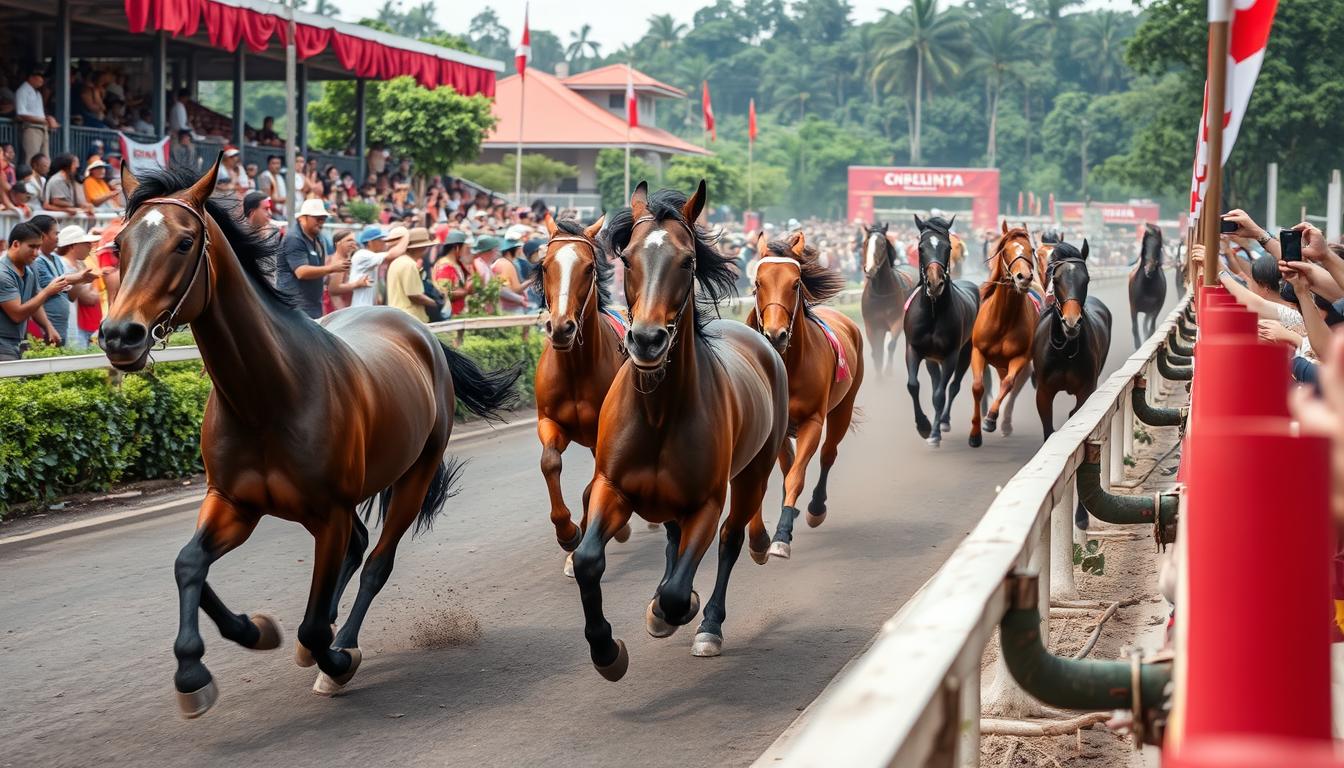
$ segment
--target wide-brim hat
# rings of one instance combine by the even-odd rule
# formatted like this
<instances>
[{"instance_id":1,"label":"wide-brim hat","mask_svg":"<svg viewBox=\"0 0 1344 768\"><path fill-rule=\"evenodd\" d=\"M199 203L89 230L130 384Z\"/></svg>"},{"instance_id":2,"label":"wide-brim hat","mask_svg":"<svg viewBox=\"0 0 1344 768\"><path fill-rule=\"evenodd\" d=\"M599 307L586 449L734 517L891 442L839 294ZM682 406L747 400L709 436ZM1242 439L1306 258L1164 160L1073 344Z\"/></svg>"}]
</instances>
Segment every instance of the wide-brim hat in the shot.
<instances>
[{"instance_id":1,"label":"wide-brim hat","mask_svg":"<svg viewBox=\"0 0 1344 768\"><path fill-rule=\"evenodd\" d=\"M476 239L474 244L471 249L472 254L483 253L497 249L500 245L499 239L490 235L485 235Z\"/></svg>"},{"instance_id":2,"label":"wide-brim hat","mask_svg":"<svg viewBox=\"0 0 1344 768\"><path fill-rule=\"evenodd\" d=\"M329 217L331 214L327 209L323 200L319 198L309 198L304 200L297 214L299 216L305 216L323 218Z\"/></svg>"},{"instance_id":3,"label":"wide-brim hat","mask_svg":"<svg viewBox=\"0 0 1344 768\"><path fill-rule=\"evenodd\" d=\"M447 235L444 243L449 246L453 245L462 244L468 242L468 235L464 232L460 230L452 230Z\"/></svg>"},{"instance_id":4,"label":"wide-brim hat","mask_svg":"<svg viewBox=\"0 0 1344 768\"><path fill-rule=\"evenodd\" d=\"M410 230L410 235L407 249L411 250L433 246L435 242L432 238L427 228L421 227L415 227Z\"/></svg>"},{"instance_id":5,"label":"wide-brim hat","mask_svg":"<svg viewBox=\"0 0 1344 768\"><path fill-rule=\"evenodd\" d=\"M59 231L57 239L57 248L66 247L84 243L94 243L99 241L99 236L86 233L85 230L77 225L68 225Z\"/></svg>"}]
</instances>

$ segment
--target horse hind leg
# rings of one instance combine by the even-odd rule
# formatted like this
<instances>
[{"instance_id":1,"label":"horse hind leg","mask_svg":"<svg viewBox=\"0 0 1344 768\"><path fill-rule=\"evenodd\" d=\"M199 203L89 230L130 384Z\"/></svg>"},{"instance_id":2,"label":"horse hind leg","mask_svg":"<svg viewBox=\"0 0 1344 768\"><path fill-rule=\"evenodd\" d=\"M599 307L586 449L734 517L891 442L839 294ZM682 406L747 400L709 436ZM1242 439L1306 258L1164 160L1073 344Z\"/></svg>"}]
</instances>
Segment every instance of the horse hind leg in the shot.
<instances>
[{"instance_id":1,"label":"horse hind leg","mask_svg":"<svg viewBox=\"0 0 1344 768\"><path fill-rule=\"evenodd\" d=\"M827 487L829 475L838 455L838 445L847 433L852 421L860 381L856 380L840 403L826 416L826 434L821 447L820 460L820 474L807 510L806 521L809 527L818 527L825 521L827 514Z\"/></svg>"},{"instance_id":2,"label":"horse hind leg","mask_svg":"<svg viewBox=\"0 0 1344 768\"><path fill-rule=\"evenodd\" d=\"M950 420L952 405L961 388L962 381L969 367L972 347L969 340L962 348L955 363L955 368L950 368L946 361L943 366L943 381L949 382L946 403L943 409L941 419L941 429L945 433L950 431L951 424Z\"/></svg>"},{"instance_id":3,"label":"horse hind leg","mask_svg":"<svg viewBox=\"0 0 1344 768\"><path fill-rule=\"evenodd\" d=\"M1000 380L1000 391L989 412L989 419L997 420L1003 413L1005 436L1011 433L1010 419L1011 409L1019 387L1019 381L1023 375L1024 369L1028 366L1027 359L1024 357L1011 360L1006 369L999 370Z\"/></svg>"},{"instance_id":4,"label":"horse hind leg","mask_svg":"<svg viewBox=\"0 0 1344 768\"><path fill-rule=\"evenodd\" d=\"M931 425L921 406L920 399L919 371L920 359L917 353L909 343L907 343L906 352L907 376L907 390L912 401L917 432L921 438L929 439L931 433Z\"/></svg>"},{"instance_id":5,"label":"horse hind leg","mask_svg":"<svg viewBox=\"0 0 1344 768\"><path fill-rule=\"evenodd\" d=\"M336 632L336 626L340 601L352 577L358 569L369 542L369 538L367 528L357 512L352 518L352 530L347 549L339 574L336 589L333 594L329 610L329 622L334 636ZM312 667L316 664L316 660L308 649L301 643L295 643L295 661L298 666L304 668ZM379 498L370 499L370 510Z\"/></svg>"},{"instance_id":6,"label":"horse hind leg","mask_svg":"<svg viewBox=\"0 0 1344 768\"><path fill-rule=\"evenodd\" d=\"M986 381L990 374L984 356L979 349L973 347L971 354L972 393L973 397L970 433L967 441L971 447L979 447L983 444L982 431L982 407L986 392ZM983 420L983 429L990 432L994 431L993 410Z\"/></svg>"},{"instance_id":7,"label":"horse hind leg","mask_svg":"<svg viewBox=\"0 0 1344 768\"><path fill-rule=\"evenodd\" d=\"M1033 366L1028 357L1023 367L1015 378L1013 387L1002 407L1001 414L1002 421L1001 432L1004 437L1010 437L1013 431L1012 418L1016 400L1027 383L1031 379Z\"/></svg>"},{"instance_id":8,"label":"horse hind leg","mask_svg":"<svg viewBox=\"0 0 1344 768\"><path fill-rule=\"evenodd\" d=\"M1138 309L1131 305L1131 320L1133 337L1136 351L1143 343L1140 332L1139 313Z\"/></svg>"},{"instance_id":9,"label":"horse hind leg","mask_svg":"<svg viewBox=\"0 0 1344 768\"><path fill-rule=\"evenodd\" d=\"M940 364L930 360L925 360L925 366L930 375L932 382L932 390L931 395L933 419L931 431L926 441L933 448L941 447L943 415L947 406L947 394L950 377L950 368L947 360Z\"/></svg>"}]
</instances>

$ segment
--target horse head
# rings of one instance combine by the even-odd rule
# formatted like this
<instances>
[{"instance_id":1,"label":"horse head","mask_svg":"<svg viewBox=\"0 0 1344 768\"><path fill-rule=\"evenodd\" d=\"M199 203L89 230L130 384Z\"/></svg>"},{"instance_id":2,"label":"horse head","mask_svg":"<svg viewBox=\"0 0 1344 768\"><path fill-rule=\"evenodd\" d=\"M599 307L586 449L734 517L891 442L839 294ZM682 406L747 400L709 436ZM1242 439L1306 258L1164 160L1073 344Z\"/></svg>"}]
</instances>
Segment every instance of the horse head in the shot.
<instances>
[{"instance_id":1,"label":"horse head","mask_svg":"<svg viewBox=\"0 0 1344 768\"><path fill-rule=\"evenodd\" d=\"M1005 220L1002 224L1002 235L997 246L992 278L1009 283L1020 293L1026 294L1035 281L1035 257L1033 245L1028 230L1024 227L1009 228Z\"/></svg>"},{"instance_id":2,"label":"horse head","mask_svg":"<svg viewBox=\"0 0 1344 768\"><path fill-rule=\"evenodd\" d=\"M1145 229L1141 245L1141 265L1145 276L1151 276L1162 268L1163 256L1163 237L1160 229L1150 223L1145 223Z\"/></svg>"},{"instance_id":3,"label":"horse head","mask_svg":"<svg viewBox=\"0 0 1344 768\"><path fill-rule=\"evenodd\" d=\"M894 266L895 260L895 249L887 237L888 223L875 224L872 228L865 228L864 249L864 273L870 279L874 278L885 266Z\"/></svg>"},{"instance_id":4,"label":"horse head","mask_svg":"<svg viewBox=\"0 0 1344 768\"><path fill-rule=\"evenodd\" d=\"M603 299L600 295L605 263L600 261L595 239L602 228L605 217L601 217L586 229L569 219L557 222L549 213L543 221L550 235L540 266L539 278L544 301L551 314L543 329L555 350L566 351L572 348L579 335L579 330L591 302Z\"/></svg>"},{"instance_id":5,"label":"horse head","mask_svg":"<svg viewBox=\"0 0 1344 768\"><path fill-rule=\"evenodd\" d=\"M944 292L950 276L949 265L952 253L950 230L951 223L936 217L925 221L915 214L914 219L920 233L918 248L920 274L927 297L937 300Z\"/></svg>"},{"instance_id":6,"label":"horse head","mask_svg":"<svg viewBox=\"0 0 1344 768\"><path fill-rule=\"evenodd\" d=\"M100 343L112 364L121 370L132 371L143 368L153 344L162 341L178 326L192 322L204 312L214 291L209 252L210 242L206 203L215 187L220 159L189 187L168 196L137 199L138 181L125 164L122 168L122 189L129 201L127 221L111 246L119 253L121 285L99 330Z\"/></svg>"},{"instance_id":7,"label":"horse head","mask_svg":"<svg viewBox=\"0 0 1344 768\"><path fill-rule=\"evenodd\" d=\"M1084 239L1081 250L1068 243L1058 243L1051 254L1050 269L1050 278L1055 308L1060 317L1066 339L1074 339L1081 333L1084 308L1087 300L1089 281L1089 276L1086 260L1089 254L1089 243Z\"/></svg>"}]
</instances>

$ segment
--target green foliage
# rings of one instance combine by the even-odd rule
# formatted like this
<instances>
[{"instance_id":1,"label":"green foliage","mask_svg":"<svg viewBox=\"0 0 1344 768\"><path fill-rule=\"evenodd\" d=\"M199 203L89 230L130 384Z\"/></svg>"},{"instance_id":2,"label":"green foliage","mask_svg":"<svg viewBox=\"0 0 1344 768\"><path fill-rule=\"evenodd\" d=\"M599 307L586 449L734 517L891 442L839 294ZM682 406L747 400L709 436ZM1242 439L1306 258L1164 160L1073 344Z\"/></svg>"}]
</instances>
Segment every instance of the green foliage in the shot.
<instances>
[{"instance_id":1,"label":"green foliage","mask_svg":"<svg viewBox=\"0 0 1344 768\"><path fill-rule=\"evenodd\" d=\"M492 315L497 307L503 280L493 275L487 279L475 272L471 277L473 291L467 295L465 305L465 317Z\"/></svg>"},{"instance_id":2,"label":"green foliage","mask_svg":"<svg viewBox=\"0 0 1344 768\"><path fill-rule=\"evenodd\" d=\"M695 190L701 179L706 181L709 192L708 206L716 207L725 204L739 209L745 206L745 170L717 156L686 155L674 157L666 166L664 185L688 193Z\"/></svg>"},{"instance_id":3,"label":"green foliage","mask_svg":"<svg viewBox=\"0 0 1344 768\"><path fill-rule=\"evenodd\" d=\"M609 211L617 209L629 203L625 197L624 150L618 149L603 149L598 152L596 163L597 188L601 196L603 209ZM656 188L662 183L654 168L636 154L632 152L630 168L630 186L632 190L642 180L648 181L651 186Z\"/></svg>"},{"instance_id":4,"label":"green foliage","mask_svg":"<svg viewBox=\"0 0 1344 768\"><path fill-rule=\"evenodd\" d=\"M511 166L507 168L501 163L461 163L454 167L454 174L486 189L494 191L511 191L514 186L514 170Z\"/></svg>"},{"instance_id":5,"label":"green foliage","mask_svg":"<svg viewBox=\"0 0 1344 768\"><path fill-rule=\"evenodd\" d=\"M364 224L370 224L378 221L380 209L378 205L374 203L368 203L357 200L352 200L347 203L346 209L350 216L357 222Z\"/></svg>"},{"instance_id":6,"label":"green foliage","mask_svg":"<svg viewBox=\"0 0 1344 768\"><path fill-rule=\"evenodd\" d=\"M1153 436L1141 425L1136 425L1133 431L1133 438L1136 443L1143 444L1153 444Z\"/></svg>"},{"instance_id":7,"label":"green foliage","mask_svg":"<svg viewBox=\"0 0 1344 768\"><path fill-rule=\"evenodd\" d=\"M577 167L536 153L530 154L525 153L522 158L521 178L524 191L540 191L565 179L578 177L579 171ZM463 163L455 167L455 174L493 190L512 190L515 184L516 158L515 153L507 153L499 163Z\"/></svg>"},{"instance_id":8,"label":"green foliage","mask_svg":"<svg viewBox=\"0 0 1344 768\"><path fill-rule=\"evenodd\" d=\"M1093 539L1088 541L1084 547L1076 543L1073 544L1073 564L1080 567L1086 573L1097 575L1104 575L1105 556L1101 549L1101 544L1099 540Z\"/></svg>"}]
</instances>

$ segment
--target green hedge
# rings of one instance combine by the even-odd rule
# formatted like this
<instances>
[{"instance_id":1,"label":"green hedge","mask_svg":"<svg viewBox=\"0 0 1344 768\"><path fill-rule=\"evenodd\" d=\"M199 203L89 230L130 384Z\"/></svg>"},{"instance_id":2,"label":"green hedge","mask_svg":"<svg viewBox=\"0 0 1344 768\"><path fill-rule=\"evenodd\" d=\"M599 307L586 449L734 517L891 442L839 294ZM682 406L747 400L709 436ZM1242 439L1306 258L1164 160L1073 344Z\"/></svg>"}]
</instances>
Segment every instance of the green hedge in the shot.
<instances>
[{"instance_id":1,"label":"green hedge","mask_svg":"<svg viewBox=\"0 0 1344 768\"><path fill-rule=\"evenodd\" d=\"M29 378L0 379L0 518L12 506L47 502L68 493L103 490L121 482L186 476L200 471L199 429L211 383L198 363L157 364L151 371L120 377L101 371L52 374ZM523 362L525 370L519 385L524 403L533 403L533 377L543 342L541 334L531 333L525 341L518 329L474 333L465 337L461 349L485 368L492 369Z\"/></svg>"}]
</instances>

